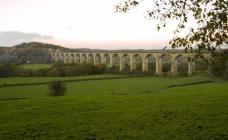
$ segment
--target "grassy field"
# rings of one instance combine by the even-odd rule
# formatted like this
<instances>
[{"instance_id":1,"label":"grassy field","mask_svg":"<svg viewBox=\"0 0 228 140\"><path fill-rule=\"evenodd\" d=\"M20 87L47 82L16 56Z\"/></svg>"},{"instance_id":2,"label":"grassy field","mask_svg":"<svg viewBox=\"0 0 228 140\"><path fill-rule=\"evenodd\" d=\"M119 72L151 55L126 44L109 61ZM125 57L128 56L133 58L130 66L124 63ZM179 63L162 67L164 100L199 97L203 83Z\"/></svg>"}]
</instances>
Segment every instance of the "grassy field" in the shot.
<instances>
[{"instance_id":1,"label":"grassy field","mask_svg":"<svg viewBox=\"0 0 228 140\"><path fill-rule=\"evenodd\" d=\"M28 69L32 69L32 70L45 68L49 68L53 65L49 64L24 64L20 65L21 68Z\"/></svg>"},{"instance_id":2,"label":"grassy field","mask_svg":"<svg viewBox=\"0 0 228 140\"><path fill-rule=\"evenodd\" d=\"M11 84L32 83L37 83L46 82L55 81L59 80L57 81L75 80L88 79L95 78L99 78L116 77L127 77L123 75L107 74L101 74L99 75L93 75L83 76L67 77L34 77L36 78L32 77L18 77L10 78L12 77L8 78L0 78L0 85L6 84L10 85Z\"/></svg>"},{"instance_id":3,"label":"grassy field","mask_svg":"<svg viewBox=\"0 0 228 140\"><path fill-rule=\"evenodd\" d=\"M47 97L48 88L47 84L40 85L26 86L0 87L0 139L51 139L55 140L62 139L81 139L92 140L99 139L107 140L111 139L116 140L129 139L133 140L170 139L204 139L208 140L221 139L228 139L228 83L205 75L199 75L194 77L176 78L146 77L111 79L90 81L66 82L67 88L66 96L60 97ZM57 80L50 78L5 78L0 80L8 84L24 82L48 81ZM208 83L195 85L187 84L201 81L213 81L213 83ZM94 78L94 76L86 76L84 77L65 77L60 79L65 80L73 78ZM99 75L102 77L110 77L118 75ZM180 85L178 88L171 85Z\"/></svg>"}]
</instances>

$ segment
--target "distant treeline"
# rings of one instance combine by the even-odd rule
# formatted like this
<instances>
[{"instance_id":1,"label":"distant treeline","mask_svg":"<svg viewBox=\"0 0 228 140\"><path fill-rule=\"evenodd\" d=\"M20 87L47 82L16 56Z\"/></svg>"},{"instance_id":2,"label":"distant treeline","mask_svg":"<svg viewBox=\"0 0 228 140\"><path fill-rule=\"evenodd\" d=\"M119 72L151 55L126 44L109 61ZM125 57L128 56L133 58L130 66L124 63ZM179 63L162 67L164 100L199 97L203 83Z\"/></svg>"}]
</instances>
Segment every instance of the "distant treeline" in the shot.
<instances>
[{"instance_id":1,"label":"distant treeline","mask_svg":"<svg viewBox=\"0 0 228 140\"><path fill-rule=\"evenodd\" d=\"M138 75L136 76L143 75L155 75L155 71L152 70L148 72L143 72L140 70L129 71L124 69L122 72L119 72L119 68L115 66L109 67L108 67L104 64L100 64L94 65L89 63L73 64L69 64L58 63L51 65L53 66L49 68L29 69L24 68L19 65L15 64L4 64L0 65L0 77L56 77L75 76L92 75L99 74L103 74L107 73L112 74L117 74L134 75Z\"/></svg>"},{"instance_id":2,"label":"distant treeline","mask_svg":"<svg viewBox=\"0 0 228 140\"><path fill-rule=\"evenodd\" d=\"M105 73L106 69L106 65L101 64L97 65L87 64L56 64L54 65L50 68L32 69L25 69L19 66L20 65L10 64L2 64L4 65L0 65L0 77L42 77L48 76L46 77L55 77L72 76L91 75Z\"/></svg>"},{"instance_id":3,"label":"distant treeline","mask_svg":"<svg viewBox=\"0 0 228 140\"><path fill-rule=\"evenodd\" d=\"M21 67L21 65L13 64L4 64L0 65L0 77L55 77L74 76L91 75L108 73L115 74L133 75L137 76L142 75L148 75L155 76L155 68L151 67L153 68L147 72L143 72L139 69L133 70L135 71L130 71L129 68L125 69L124 68L122 72L120 72L118 67L114 66L108 68L105 64L101 64L95 65L87 63L77 64L71 64L55 63L57 64L53 64L50 68L29 69ZM187 76L187 70L185 66L182 67L178 73L178 76ZM163 72L163 76L171 76L170 70L169 71ZM170 66L171 65L164 65L163 68L168 70Z\"/></svg>"}]
</instances>

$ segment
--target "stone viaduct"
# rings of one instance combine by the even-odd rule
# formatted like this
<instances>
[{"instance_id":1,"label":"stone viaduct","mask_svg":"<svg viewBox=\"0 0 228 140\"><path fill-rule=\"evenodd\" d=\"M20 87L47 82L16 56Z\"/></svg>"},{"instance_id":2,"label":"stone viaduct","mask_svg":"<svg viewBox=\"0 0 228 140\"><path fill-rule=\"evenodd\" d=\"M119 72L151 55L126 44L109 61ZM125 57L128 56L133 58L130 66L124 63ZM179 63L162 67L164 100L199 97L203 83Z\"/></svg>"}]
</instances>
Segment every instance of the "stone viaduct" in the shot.
<instances>
[{"instance_id":1,"label":"stone viaduct","mask_svg":"<svg viewBox=\"0 0 228 140\"><path fill-rule=\"evenodd\" d=\"M162 50L146 51L139 51L141 50L133 51L129 51L125 50L121 51L109 51L85 52L69 52L53 51L53 50L49 52L52 60L56 62L71 63L91 63L95 65L103 63L108 65L111 66L115 65L119 68L119 72L124 70L128 64L129 70L132 71L136 69L137 62L138 63L140 63L141 71L147 72L149 69L149 61L153 61L155 65L155 71L157 75L161 75L163 72L163 64L168 63L171 65L170 71L174 77L177 74L178 70L178 60L180 57L186 59L185 63L187 63L188 74L190 77L193 73L195 69L194 54L190 53L186 53L182 51L166 51Z\"/></svg>"}]
</instances>

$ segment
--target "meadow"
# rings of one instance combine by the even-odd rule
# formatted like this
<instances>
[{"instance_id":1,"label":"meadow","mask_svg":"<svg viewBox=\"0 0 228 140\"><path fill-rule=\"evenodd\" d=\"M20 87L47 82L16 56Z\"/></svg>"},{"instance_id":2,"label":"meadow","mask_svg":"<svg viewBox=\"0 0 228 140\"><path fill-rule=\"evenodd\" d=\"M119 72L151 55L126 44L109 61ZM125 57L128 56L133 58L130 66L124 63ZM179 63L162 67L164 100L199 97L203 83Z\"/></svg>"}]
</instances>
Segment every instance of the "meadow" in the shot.
<instances>
[{"instance_id":1,"label":"meadow","mask_svg":"<svg viewBox=\"0 0 228 140\"><path fill-rule=\"evenodd\" d=\"M126 77L127 76L123 75L107 74L102 74L98 75L91 75L83 76L67 77L17 77L1 78L0 81L0 86L6 84L6 85L19 84L27 84L32 83L30 84L37 83L42 83L54 81L64 81L79 80L83 80L88 79L88 80L92 79L107 78L122 77Z\"/></svg>"},{"instance_id":2,"label":"meadow","mask_svg":"<svg viewBox=\"0 0 228 140\"><path fill-rule=\"evenodd\" d=\"M72 77L18 78L1 78L0 83L9 84L15 84L12 86L6 86L0 87L0 139L51 139L55 140L68 139L105 140L117 140L128 139L132 140L173 139L205 139L209 140L220 139L228 139L228 82L209 76L205 74L189 77L170 78L160 77L131 77L127 78L119 75L102 75L88 76ZM51 97L47 96L48 90L48 86L45 82L47 82L58 80L66 81L67 90L66 95L61 97ZM39 85L16 85L22 83L29 83L44 82ZM77 81L75 81L67 82L70 78ZM85 81L76 80L78 79L88 79ZM117 77L119 79L110 79ZM109 79L101 79L103 78L111 78Z\"/></svg>"}]
</instances>

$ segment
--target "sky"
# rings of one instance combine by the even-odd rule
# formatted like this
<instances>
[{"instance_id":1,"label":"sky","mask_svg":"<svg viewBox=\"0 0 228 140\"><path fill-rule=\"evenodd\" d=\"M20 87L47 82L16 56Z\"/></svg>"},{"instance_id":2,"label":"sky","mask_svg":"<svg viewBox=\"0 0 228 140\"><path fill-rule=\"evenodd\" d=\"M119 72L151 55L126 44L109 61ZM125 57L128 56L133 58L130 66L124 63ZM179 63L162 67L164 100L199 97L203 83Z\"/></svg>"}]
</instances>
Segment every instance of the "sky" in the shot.
<instances>
[{"instance_id":1,"label":"sky","mask_svg":"<svg viewBox=\"0 0 228 140\"><path fill-rule=\"evenodd\" d=\"M116 13L113 6L125 0L0 0L0 46L12 46L24 42L39 41L37 42L56 44L71 48L80 48L103 49L161 49L168 45L168 41L172 38L174 29L172 24L158 32L156 26L157 21L149 20L144 17L147 8L151 8L148 3L144 3L128 12L129 13Z\"/></svg>"}]
</instances>

